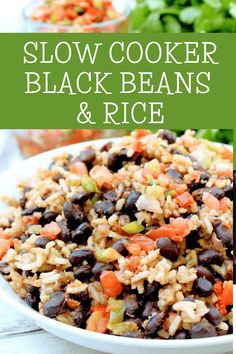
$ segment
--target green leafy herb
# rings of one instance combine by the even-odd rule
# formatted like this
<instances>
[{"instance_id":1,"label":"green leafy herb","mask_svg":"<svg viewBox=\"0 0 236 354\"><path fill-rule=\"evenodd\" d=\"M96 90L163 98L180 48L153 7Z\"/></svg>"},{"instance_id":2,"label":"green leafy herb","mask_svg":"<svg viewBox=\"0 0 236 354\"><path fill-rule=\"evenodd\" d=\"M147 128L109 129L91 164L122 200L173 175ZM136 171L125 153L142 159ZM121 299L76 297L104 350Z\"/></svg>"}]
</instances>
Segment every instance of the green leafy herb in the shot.
<instances>
[{"instance_id":1,"label":"green leafy herb","mask_svg":"<svg viewBox=\"0 0 236 354\"><path fill-rule=\"evenodd\" d=\"M158 33L165 32L169 33L192 32L204 33L209 32L236 32L236 0L136 0L136 5L131 16L131 26L133 30L143 32L154 32Z\"/></svg>"}]
</instances>

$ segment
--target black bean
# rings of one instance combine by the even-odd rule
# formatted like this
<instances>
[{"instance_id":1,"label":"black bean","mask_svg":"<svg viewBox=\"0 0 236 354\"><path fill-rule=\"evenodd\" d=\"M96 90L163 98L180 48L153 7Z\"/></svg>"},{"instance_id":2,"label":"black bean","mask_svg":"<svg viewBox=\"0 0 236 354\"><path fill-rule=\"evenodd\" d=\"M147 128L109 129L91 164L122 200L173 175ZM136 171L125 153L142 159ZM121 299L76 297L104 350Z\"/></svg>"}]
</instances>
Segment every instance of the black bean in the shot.
<instances>
[{"instance_id":1,"label":"black bean","mask_svg":"<svg viewBox=\"0 0 236 354\"><path fill-rule=\"evenodd\" d=\"M4 275L8 275L10 273L11 269L11 268L6 262L2 261L0 261L0 273Z\"/></svg>"},{"instance_id":2,"label":"black bean","mask_svg":"<svg viewBox=\"0 0 236 354\"><path fill-rule=\"evenodd\" d=\"M197 278L195 284L196 291L202 296L207 296L211 294L212 290L212 284L207 279L203 278L199 277L201 278Z\"/></svg>"},{"instance_id":3,"label":"black bean","mask_svg":"<svg viewBox=\"0 0 236 354\"><path fill-rule=\"evenodd\" d=\"M114 205L109 201L99 201L95 203L93 207L94 207L95 212L98 214L109 216L110 216L114 213L115 209Z\"/></svg>"},{"instance_id":4,"label":"black bean","mask_svg":"<svg viewBox=\"0 0 236 354\"><path fill-rule=\"evenodd\" d=\"M85 163L91 163L95 160L96 156L95 150L91 148L89 148L89 149L81 151L81 152L78 157L78 160Z\"/></svg>"},{"instance_id":5,"label":"black bean","mask_svg":"<svg viewBox=\"0 0 236 354\"><path fill-rule=\"evenodd\" d=\"M85 201L89 199L90 195L90 194L84 191L81 191L73 195L70 199L71 203L75 204L79 204L80 205L84 203Z\"/></svg>"},{"instance_id":6,"label":"black bean","mask_svg":"<svg viewBox=\"0 0 236 354\"><path fill-rule=\"evenodd\" d=\"M205 316L207 320L215 326L218 326L222 321L222 317L220 312L215 306L211 306L209 309L208 313Z\"/></svg>"},{"instance_id":7,"label":"black bean","mask_svg":"<svg viewBox=\"0 0 236 354\"><path fill-rule=\"evenodd\" d=\"M159 283L155 282L151 283L153 284L148 284L143 294L142 293L142 298L146 300L144 301L157 301L158 297L158 295L160 287Z\"/></svg>"},{"instance_id":8,"label":"black bean","mask_svg":"<svg viewBox=\"0 0 236 354\"><path fill-rule=\"evenodd\" d=\"M203 187L204 187L210 178L210 174L206 172L202 172L200 176L199 182L192 182L189 186L190 191L192 192Z\"/></svg>"},{"instance_id":9,"label":"black bean","mask_svg":"<svg viewBox=\"0 0 236 354\"><path fill-rule=\"evenodd\" d=\"M144 308L142 312L142 317L145 318L149 317L151 315L155 312L157 311L155 302L149 301L148 301L144 303Z\"/></svg>"},{"instance_id":10,"label":"black bean","mask_svg":"<svg viewBox=\"0 0 236 354\"><path fill-rule=\"evenodd\" d=\"M140 330L143 330L143 326L142 323L143 325L143 320L140 318L132 318L132 322L135 323ZM128 321L131 321L131 319L128 319Z\"/></svg>"},{"instance_id":11,"label":"black bean","mask_svg":"<svg viewBox=\"0 0 236 354\"><path fill-rule=\"evenodd\" d=\"M115 153L110 153L108 156L108 167L111 171L116 172L121 168L122 168L122 161L120 157L120 156Z\"/></svg>"},{"instance_id":12,"label":"black bean","mask_svg":"<svg viewBox=\"0 0 236 354\"><path fill-rule=\"evenodd\" d=\"M117 201L118 200L118 196L116 192L112 190L113 191L109 191L103 194L103 198L113 203Z\"/></svg>"},{"instance_id":13,"label":"black bean","mask_svg":"<svg viewBox=\"0 0 236 354\"><path fill-rule=\"evenodd\" d=\"M125 311L126 316L130 317L134 317L137 312L139 308L138 302L137 301L137 297L133 294L126 297L125 296L124 302L126 310Z\"/></svg>"},{"instance_id":14,"label":"black bean","mask_svg":"<svg viewBox=\"0 0 236 354\"><path fill-rule=\"evenodd\" d=\"M101 274L106 271L113 271L115 268L113 264L109 263L96 263L92 269L92 272L96 280L99 280Z\"/></svg>"},{"instance_id":15,"label":"black bean","mask_svg":"<svg viewBox=\"0 0 236 354\"><path fill-rule=\"evenodd\" d=\"M124 337L137 338L143 338L145 337L143 333L138 331L134 332L127 332L123 334Z\"/></svg>"},{"instance_id":16,"label":"black bean","mask_svg":"<svg viewBox=\"0 0 236 354\"><path fill-rule=\"evenodd\" d=\"M169 130L163 130L159 133L159 137L163 138L162 139L167 141L169 145L170 144L175 143L176 141L176 133Z\"/></svg>"},{"instance_id":17,"label":"black bean","mask_svg":"<svg viewBox=\"0 0 236 354\"><path fill-rule=\"evenodd\" d=\"M137 210L136 206L135 204L141 195L141 192L137 191L134 191L129 194L126 199L125 202L123 209L127 214L131 214L136 212Z\"/></svg>"},{"instance_id":18,"label":"black bean","mask_svg":"<svg viewBox=\"0 0 236 354\"><path fill-rule=\"evenodd\" d=\"M212 195L218 199L220 199L224 197L224 191L218 187L214 187L210 188L200 188L196 190L193 192L192 193L193 198L199 203L201 204L202 203L202 199L204 192L210 193Z\"/></svg>"},{"instance_id":19,"label":"black bean","mask_svg":"<svg viewBox=\"0 0 236 354\"><path fill-rule=\"evenodd\" d=\"M86 324L86 315L84 309L80 308L76 311L76 312L75 316L74 321L76 325L77 326L81 328L85 328Z\"/></svg>"},{"instance_id":20,"label":"black bean","mask_svg":"<svg viewBox=\"0 0 236 354\"><path fill-rule=\"evenodd\" d=\"M93 232L93 228L91 226L88 222L85 222L80 225L79 226L72 234L72 241L78 244L81 244L87 241L88 237L91 236L92 232Z\"/></svg>"},{"instance_id":21,"label":"black bean","mask_svg":"<svg viewBox=\"0 0 236 354\"><path fill-rule=\"evenodd\" d=\"M42 208L36 206L32 207L21 212L23 213L20 215L25 216L30 216L34 214L36 212L44 212L45 208Z\"/></svg>"},{"instance_id":22,"label":"black bean","mask_svg":"<svg viewBox=\"0 0 236 354\"><path fill-rule=\"evenodd\" d=\"M225 195L223 190L218 187L211 187L213 188L209 188L209 193L211 194L218 199L220 199L224 197Z\"/></svg>"},{"instance_id":23,"label":"black bean","mask_svg":"<svg viewBox=\"0 0 236 354\"><path fill-rule=\"evenodd\" d=\"M215 229L216 236L220 239L225 247L229 247L233 245L233 237L231 229L230 229L222 224L220 224L216 226Z\"/></svg>"},{"instance_id":24,"label":"black bean","mask_svg":"<svg viewBox=\"0 0 236 354\"><path fill-rule=\"evenodd\" d=\"M156 335L158 330L160 329L162 325L162 321L163 317L161 313L159 312L151 316L147 323L146 328L146 334L151 337L152 337Z\"/></svg>"},{"instance_id":25,"label":"black bean","mask_svg":"<svg viewBox=\"0 0 236 354\"><path fill-rule=\"evenodd\" d=\"M46 246L48 242L49 243L51 240L47 237L38 237L35 241L35 246L38 247L43 248L43 250Z\"/></svg>"},{"instance_id":26,"label":"black bean","mask_svg":"<svg viewBox=\"0 0 236 354\"><path fill-rule=\"evenodd\" d=\"M64 176L60 173L56 173L52 178L53 181L57 183L59 183L60 179L64 179Z\"/></svg>"},{"instance_id":27,"label":"black bean","mask_svg":"<svg viewBox=\"0 0 236 354\"><path fill-rule=\"evenodd\" d=\"M38 307L39 303L38 299L33 296L31 295L33 294L28 293L27 295L26 293L25 299L24 299L27 304L32 308L37 311L38 311Z\"/></svg>"},{"instance_id":28,"label":"black bean","mask_svg":"<svg viewBox=\"0 0 236 354\"><path fill-rule=\"evenodd\" d=\"M214 250L210 249L206 249L202 251L198 254L198 260L200 264L208 265L215 264L221 264L223 259L223 256L218 252Z\"/></svg>"},{"instance_id":29,"label":"black bean","mask_svg":"<svg viewBox=\"0 0 236 354\"><path fill-rule=\"evenodd\" d=\"M49 300L43 305L43 309L44 315L51 318L56 316L62 311L65 301L65 293L62 291L58 291L51 294L50 293Z\"/></svg>"},{"instance_id":30,"label":"black bean","mask_svg":"<svg viewBox=\"0 0 236 354\"><path fill-rule=\"evenodd\" d=\"M69 227L73 229L74 229L81 223L82 223L84 218L82 210L78 205L70 203L71 202L66 202L63 207L63 211Z\"/></svg>"},{"instance_id":31,"label":"black bean","mask_svg":"<svg viewBox=\"0 0 236 354\"><path fill-rule=\"evenodd\" d=\"M58 224L61 230L59 236L58 234L58 239L62 240L64 242L68 242L70 240L71 236L71 232L68 227L67 222L64 220L62 220L58 222Z\"/></svg>"},{"instance_id":32,"label":"black bean","mask_svg":"<svg viewBox=\"0 0 236 354\"><path fill-rule=\"evenodd\" d=\"M205 171L201 173L200 177L200 181L202 184L208 182L211 176L210 175L208 172Z\"/></svg>"},{"instance_id":33,"label":"black bean","mask_svg":"<svg viewBox=\"0 0 236 354\"><path fill-rule=\"evenodd\" d=\"M231 200L233 200L233 184L230 184L223 188L223 193L224 191L225 196Z\"/></svg>"},{"instance_id":34,"label":"black bean","mask_svg":"<svg viewBox=\"0 0 236 354\"><path fill-rule=\"evenodd\" d=\"M119 154L120 158L122 158L122 160L127 161L125 160L129 160L128 153L127 149L123 148L123 150L122 148Z\"/></svg>"},{"instance_id":35,"label":"black bean","mask_svg":"<svg viewBox=\"0 0 236 354\"><path fill-rule=\"evenodd\" d=\"M80 268L75 271L74 276L77 279L83 282L90 279L90 278L92 274L92 270L90 265L82 265Z\"/></svg>"},{"instance_id":36,"label":"black bean","mask_svg":"<svg viewBox=\"0 0 236 354\"><path fill-rule=\"evenodd\" d=\"M83 305L87 302L89 301L89 294L87 288L86 290L79 292L81 293L72 294L71 297L77 301L81 302Z\"/></svg>"},{"instance_id":37,"label":"black bean","mask_svg":"<svg viewBox=\"0 0 236 354\"><path fill-rule=\"evenodd\" d=\"M26 242L29 238L29 236L27 235L24 235L20 236L20 240L23 242Z\"/></svg>"},{"instance_id":38,"label":"black bean","mask_svg":"<svg viewBox=\"0 0 236 354\"><path fill-rule=\"evenodd\" d=\"M70 253L69 258L70 263L74 266L76 266L83 263L83 261L87 261L88 263L92 263L94 260L94 255L93 251L87 248L81 248L77 250Z\"/></svg>"},{"instance_id":39,"label":"black bean","mask_svg":"<svg viewBox=\"0 0 236 354\"><path fill-rule=\"evenodd\" d=\"M201 321L200 323L194 324L192 328L190 330L190 337L193 339L201 338L214 337L217 335L216 331L214 326L207 321Z\"/></svg>"},{"instance_id":40,"label":"black bean","mask_svg":"<svg viewBox=\"0 0 236 354\"><path fill-rule=\"evenodd\" d=\"M160 250L160 254L164 257L172 261L176 261L178 258L179 254L179 250L176 244L169 239L171 238L166 237L162 237L157 240L157 248L161 249Z\"/></svg>"},{"instance_id":41,"label":"black bean","mask_svg":"<svg viewBox=\"0 0 236 354\"><path fill-rule=\"evenodd\" d=\"M178 331L177 331L174 337L174 339L178 339L182 340L183 339L187 339L188 337L188 332L184 330L180 330Z\"/></svg>"},{"instance_id":42,"label":"black bean","mask_svg":"<svg viewBox=\"0 0 236 354\"><path fill-rule=\"evenodd\" d=\"M26 288L27 292L31 294L33 297L39 301L40 293L39 288L28 284L27 283Z\"/></svg>"},{"instance_id":43,"label":"black bean","mask_svg":"<svg viewBox=\"0 0 236 354\"><path fill-rule=\"evenodd\" d=\"M126 243L126 239L122 238L114 242L111 246L111 248L115 249L117 252L124 256L126 256L128 253L127 249L124 246L125 241Z\"/></svg>"},{"instance_id":44,"label":"black bean","mask_svg":"<svg viewBox=\"0 0 236 354\"><path fill-rule=\"evenodd\" d=\"M175 170L171 168L169 168L166 172L167 176L168 175L173 179L177 181L177 180L181 180L182 177L180 173Z\"/></svg>"},{"instance_id":45,"label":"black bean","mask_svg":"<svg viewBox=\"0 0 236 354\"><path fill-rule=\"evenodd\" d=\"M43 226L52 222L53 221L55 221L58 215L58 213L51 211L45 211L44 213L39 220L39 224Z\"/></svg>"},{"instance_id":46,"label":"black bean","mask_svg":"<svg viewBox=\"0 0 236 354\"><path fill-rule=\"evenodd\" d=\"M199 247L198 241L199 239L199 230L193 230L186 236L185 240L186 238L186 248L189 249L194 249L198 247Z\"/></svg>"},{"instance_id":47,"label":"black bean","mask_svg":"<svg viewBox=\"0 0 236 354\"><path fill-rule=\"evenodd\" d=\"M205 278L211 281L212 279L212 274L210 270L200 265L196 267L197 275L199 277Z\"/></svg>"}]
</instances>

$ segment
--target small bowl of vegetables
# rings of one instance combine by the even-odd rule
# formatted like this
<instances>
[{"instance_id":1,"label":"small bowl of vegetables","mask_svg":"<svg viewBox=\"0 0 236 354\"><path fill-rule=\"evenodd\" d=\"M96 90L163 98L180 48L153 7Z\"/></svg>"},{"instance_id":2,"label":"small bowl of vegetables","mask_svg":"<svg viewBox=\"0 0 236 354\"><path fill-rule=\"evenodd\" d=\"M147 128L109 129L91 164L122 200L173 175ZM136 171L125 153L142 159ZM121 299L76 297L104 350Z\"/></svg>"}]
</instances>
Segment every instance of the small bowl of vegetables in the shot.
<instances>
[{"instance_id":1,"label":"small bowl of vegetables","mask_svg":"<svg viewBox=\"0 0 236 354\"><path fill-rule=\"evenodd\" d=\"M88 33L101 33L124 32L128 30L128 19L130 12L129 0L44 0L33 0L23 11L23 16L25 20L26 31L31 32L60 32L65 33L69 32Z\"/></svg>"}]
</instances>

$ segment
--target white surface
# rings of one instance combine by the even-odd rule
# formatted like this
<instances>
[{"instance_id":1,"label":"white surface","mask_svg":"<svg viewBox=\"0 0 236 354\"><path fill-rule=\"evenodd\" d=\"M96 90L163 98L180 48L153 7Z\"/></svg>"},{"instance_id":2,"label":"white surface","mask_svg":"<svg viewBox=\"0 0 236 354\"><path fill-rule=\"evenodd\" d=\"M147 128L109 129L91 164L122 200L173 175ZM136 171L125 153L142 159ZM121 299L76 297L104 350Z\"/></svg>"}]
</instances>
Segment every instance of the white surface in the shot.
<instances>
[{"instance_id":1,"label":"white surface","mask_svg":"<svg viewBox=\"0 0 236 354\"><path fill-rule=\"evenodd\" d=\"M23 24L22 15L22 9L31 1L27 0L0 0L0 32L22 32L24 28Z\"/></svg>"},{"instance_id":2,"label":"white surface","mask_svg":"<svg viewBox=\"0 0 236 354\"><path fill-rule=\"evenodd\" d=\"M22 157L20 153L16 142L11 131L12 130L0 130L0 173L16 163L22 160Z\"/></svg>"},{"instance_id":3,"label":"white surface","mask_svg":"<svg viewBox=\"0 0 236 354\"><path fill-rule=\"evenodd\" d=\"M111 336L87 331L61 323L41 315L30 308L14 294L9 285L0 277L0 298L11 306L18 310L25 316L35 321L39 326L56 335L71 342L95 349L116 354L125 354L127 351L131 354L155 354L159 351L163 354L188 354L191 350L191 354L217 354L232 350L232 335L219 337L191 340L178 341L138 339ZM12 168L0 176L0 194L16 195L16 190L15 186L18 180L30 176L35 168L41 166L45 166L49 164L51 157L61 151L65 150L69 152L78 154L78 145L82 148L89 143L82 143L42 154L23 162L19 165ZM99 146L103 145L104 141L100 141Z\"/></svg>"}]
</instances>

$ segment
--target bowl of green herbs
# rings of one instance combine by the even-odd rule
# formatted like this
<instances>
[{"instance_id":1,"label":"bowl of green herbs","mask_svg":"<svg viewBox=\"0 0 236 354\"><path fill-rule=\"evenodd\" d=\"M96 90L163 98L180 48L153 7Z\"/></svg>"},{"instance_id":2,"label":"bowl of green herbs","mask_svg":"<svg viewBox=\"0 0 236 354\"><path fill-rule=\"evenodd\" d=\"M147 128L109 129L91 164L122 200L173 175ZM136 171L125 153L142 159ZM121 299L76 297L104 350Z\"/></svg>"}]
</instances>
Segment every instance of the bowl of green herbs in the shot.
<instances>
[{"instance_id":1,"label":"bowl of green herbs","mask_svg":"<svg viewBox=\"0 0 236 354\"><path fill-rule=\"evenodd\" d=\"M236 32L236 0L136 0L134 8L131 17L131 27L133 31L141 32L168 33L179 33L192 32L203 33L220 32L229 33Z\"/></svg>"}]
</instances>

